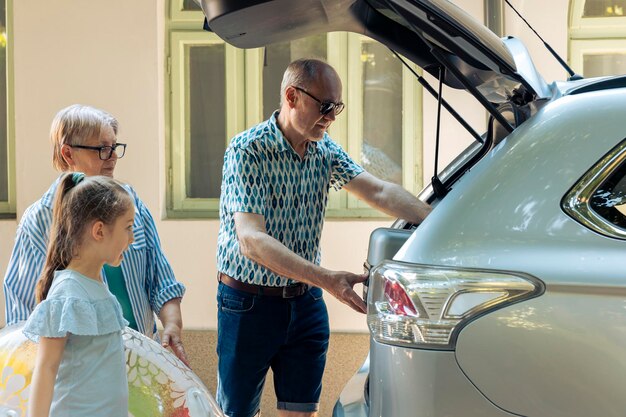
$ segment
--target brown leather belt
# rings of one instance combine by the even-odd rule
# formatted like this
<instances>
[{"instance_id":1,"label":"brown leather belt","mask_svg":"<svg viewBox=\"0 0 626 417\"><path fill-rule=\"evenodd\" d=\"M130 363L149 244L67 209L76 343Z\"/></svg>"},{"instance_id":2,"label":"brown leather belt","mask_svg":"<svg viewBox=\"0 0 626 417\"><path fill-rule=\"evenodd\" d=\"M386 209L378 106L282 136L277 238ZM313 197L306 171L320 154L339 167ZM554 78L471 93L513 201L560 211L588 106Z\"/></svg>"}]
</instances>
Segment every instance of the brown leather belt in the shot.
<instances>
[{"instance_id":1,"label":"brown leather belt","mask_svg":"<svg viewBox=\"0 0 626 417\"><path fill-rule=\"evenodd\" d=\"M276 287L264 286L246 283L235 279L218 271L218 281L234 289L252 294L259 295L287 298L293 298L304 294L308 291L309 287L307 284L301 283L280 287Z\"/></svg>"}]
</instances>

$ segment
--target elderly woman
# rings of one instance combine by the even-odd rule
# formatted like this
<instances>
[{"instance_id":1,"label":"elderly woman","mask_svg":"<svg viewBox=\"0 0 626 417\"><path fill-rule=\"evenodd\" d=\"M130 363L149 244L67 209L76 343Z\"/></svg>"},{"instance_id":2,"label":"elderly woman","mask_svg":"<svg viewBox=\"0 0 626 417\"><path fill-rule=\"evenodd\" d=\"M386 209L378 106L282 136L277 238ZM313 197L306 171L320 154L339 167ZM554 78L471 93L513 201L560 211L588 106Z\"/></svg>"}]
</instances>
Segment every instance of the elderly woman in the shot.
<instances>
[{"instance_id":1,"label":"elderly woman","mask_svg":"<svg viewBox=\"0 0 626 417\"><path fill-rule=\"evenodd\" d=\"M158 339L154 315L158 315L164 328L162 342L163 346L169 346L180 359L187 364L187 360L181 340L182 323L180 302L185 290L184 286L175 279L172 269L162 251L154 221L148 209L130 186L126 186L133 199L135 207L134 242L124 254L123 261L119 267L105 266L102 273L111 291L119 301L130 326L151 338ZM127 144L117 143L118 121L108 113L88 106L73 105L61 110L56 116L51 126L51 139L54 145L53 164L58 171L81 171L88 176L103 175L112 177L118 159L124 156ZM35 284L42 271L52 217L53 196L59 183L58 178L43 196L25 211L18 228L15 244L4 281L5 309L7 325L26 320L35 307Z\"/></svg>"}]
</instances>

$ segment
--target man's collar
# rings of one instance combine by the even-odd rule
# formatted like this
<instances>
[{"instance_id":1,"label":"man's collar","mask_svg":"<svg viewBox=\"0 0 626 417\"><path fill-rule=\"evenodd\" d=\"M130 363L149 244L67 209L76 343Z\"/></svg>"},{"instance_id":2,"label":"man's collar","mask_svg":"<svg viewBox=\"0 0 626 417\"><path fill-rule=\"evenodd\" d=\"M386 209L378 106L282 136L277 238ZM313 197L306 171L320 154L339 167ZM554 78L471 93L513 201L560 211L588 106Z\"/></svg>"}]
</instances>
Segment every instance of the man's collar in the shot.
<instances>
[{"instance_id":1,"label":"man's collar","mask_svg":"<svg viewBox=\"0 0 626 417\"><path fill-rule=\"evenodd\" d=\"M274 137L274 142L278 151L282 152L285 151L290 151L297 155L297 153L289 142L285 137L283 133L280 129L277 122L277 118L280 110L276 110L272 115L268 121L270 131ZM312 141L308 141L306 154L309 155L313 153L317 150L317 142Z\"/></svg>"}]
</instances>

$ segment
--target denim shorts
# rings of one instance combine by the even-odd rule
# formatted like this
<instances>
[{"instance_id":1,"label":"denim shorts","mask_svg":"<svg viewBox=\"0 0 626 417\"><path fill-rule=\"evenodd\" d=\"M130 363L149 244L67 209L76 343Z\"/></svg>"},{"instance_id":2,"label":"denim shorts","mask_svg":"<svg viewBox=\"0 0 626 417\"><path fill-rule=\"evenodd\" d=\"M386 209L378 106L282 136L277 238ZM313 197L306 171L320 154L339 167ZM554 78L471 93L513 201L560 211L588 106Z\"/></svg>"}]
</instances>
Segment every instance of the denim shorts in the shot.
<instances>
[{"instance_id":1,"label":"denim shorts","mask_svg":"<svg viewBox=\"0 0 626 417\"><path fill-rule=\"evenodd\" d=\"M318 410L322 378L325 365L329 336L328 314L321 289L314 287L301 296L284 299L280 297L255 295L240 291L219 283L217 296L218 308L218 339L217 343L218 371L217 401L228 417L252 417L258 412L263 388L267 372L270 367L274 374L274 387L278 403L276 408L291 411L313 412Z\"/></svg>"}]
</instances>

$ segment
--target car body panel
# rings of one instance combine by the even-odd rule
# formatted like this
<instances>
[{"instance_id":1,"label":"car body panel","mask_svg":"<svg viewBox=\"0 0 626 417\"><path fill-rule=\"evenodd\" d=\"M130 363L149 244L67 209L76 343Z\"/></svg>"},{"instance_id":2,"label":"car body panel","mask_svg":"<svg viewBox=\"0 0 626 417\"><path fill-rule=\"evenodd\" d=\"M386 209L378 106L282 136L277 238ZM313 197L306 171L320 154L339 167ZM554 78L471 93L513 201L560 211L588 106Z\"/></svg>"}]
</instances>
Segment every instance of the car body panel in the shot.
<instances>
[{"instance_id":1,"label":"car body panel","mask_svg":"<svg viewBox=\"0 0 626 417\"><path fill-rule=\"evenodd\" d=\"M370 345L370 405L369 416L422 417L457 416L508 417L513 415L495 406L481 394L465 376L457 364L454 352L404 348L382 344L372 341Z\"/></svg>"},{"instance_id":2,"label":"car body panel","mask_svg":"<svg viewBox=\"0 0 626 417\"><path fill-rule=\"evenodd\" d=\"M524 271L546 281L547 285L558 283L586 284L601 262L613 262L612 266L598 276L595 285L624 285L624 275L620 272L626 269L626 257L620 257L620 252L626 248L624 241L606 238L582 226L564 213L560 207L561 199L587 170L626 137L626 124L610 123L599 125L590 123L589 119L608 120L621 118L626 107L626 89L616 89L563 97L545 106L516 130L461 178L449 194L425 220L395 256L394 260L414 263ZM537 186L528 187L529 180ZM572 274L572 267L578 273Z\"/></svg>"},{"instance_id":3,"label":"car body panel","mask_svg":"<svg viewBox=\"0 0 626 417\"><path fill-rule=\"evenodd\" d=\"M623 416L626 409L626 397L624 393L626 362L626 287L562 286L549 287L542 297L502 309L477 319L462 330L458 338L456 356L461 369L482 393L500 407L513 413L526 416L537 415L537 410L541 410L541 415L554 417ZM602 275L604 271L597 271L595 275Z\"/></svg>"}]
</instances>

